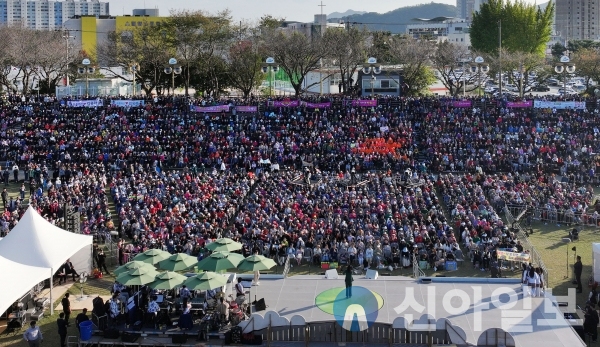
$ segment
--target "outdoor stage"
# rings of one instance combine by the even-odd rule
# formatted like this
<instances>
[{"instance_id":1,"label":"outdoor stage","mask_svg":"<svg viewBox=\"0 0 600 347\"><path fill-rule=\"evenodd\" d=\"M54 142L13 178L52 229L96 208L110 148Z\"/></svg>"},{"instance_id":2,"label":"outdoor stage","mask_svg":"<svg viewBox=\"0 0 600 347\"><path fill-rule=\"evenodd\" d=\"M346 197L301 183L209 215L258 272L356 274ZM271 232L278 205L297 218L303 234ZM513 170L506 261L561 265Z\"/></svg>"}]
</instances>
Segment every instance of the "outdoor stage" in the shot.
<instances>
[{"instance_id":1,"label":"outdoor stage","mask_svg":"<svg viewBox=\"0 0 600 347\"><path fill-rule=\"evenodd\" d=\"M490 342L490 335L484 332L489 329L502 329L508 333L506 346L519 346L542 345L548 347L576 347L585 345L570 324L577 325L582 321L567 321L552 298L524 297L520 282L514 279L432 278L430 283L422 283L406 277L382 277L372 280L356 275L353 284L353 298L345 299L344 276L340 274L339 279L327 279L322 276L295 276L283 279L261 279L260 286L251 288L251 300L264 298L267 308L252 315L253 319L241 322L244 332L259 331L267 328L303 326L314 323L338 321L339 325L355 331L366 331L366 325L386 324L395 329L405 329L409 331L445 330L452 342L459 345L465 342L476 344L484 337ZM428 321L425 313L434 319ZM559 298L559 303L568 300Z\"/></svg>"}]
</instances>

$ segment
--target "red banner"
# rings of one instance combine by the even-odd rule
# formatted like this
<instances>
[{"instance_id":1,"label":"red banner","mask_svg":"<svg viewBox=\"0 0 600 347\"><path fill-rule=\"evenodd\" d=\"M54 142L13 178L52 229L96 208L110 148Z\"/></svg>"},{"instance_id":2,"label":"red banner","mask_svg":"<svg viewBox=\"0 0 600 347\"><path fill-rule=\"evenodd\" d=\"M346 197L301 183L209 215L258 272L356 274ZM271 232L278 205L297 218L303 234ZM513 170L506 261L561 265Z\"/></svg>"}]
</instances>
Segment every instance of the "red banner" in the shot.
<instances>
[{"instance_id":1,"label":"red banner","mask_svg":"<svg viewBox=\"0 0 600 347\"><path fill-rule=\"evenodd\" d=\"M531 100L527 100L529 101L522 101L510 102L506 102L506 107L509 108L526 108L533 107L533 101Z\"/></svg>"}]
</instances>

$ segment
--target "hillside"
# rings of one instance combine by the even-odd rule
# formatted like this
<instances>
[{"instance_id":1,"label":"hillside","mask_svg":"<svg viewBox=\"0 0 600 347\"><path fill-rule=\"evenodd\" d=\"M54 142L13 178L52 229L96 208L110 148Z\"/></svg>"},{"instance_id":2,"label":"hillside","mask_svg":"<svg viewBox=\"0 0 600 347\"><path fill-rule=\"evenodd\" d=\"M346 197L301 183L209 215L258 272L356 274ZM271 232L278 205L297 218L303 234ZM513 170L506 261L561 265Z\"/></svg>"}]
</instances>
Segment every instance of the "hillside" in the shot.
<instances>
[{"instance_id":1,"label":"hillside","mask_svg":"<svg viewBox=\"0 0 600 347\"><path fill-rule=\"evenodd\" d=\"M456 6L432 2L427 4L399 8L389 12L381 14L374 12L353 15L349 17L349 21L358 25L365 24L369 30L380 31L389 31L393 33L405 33L406 24L419 23L412 19L417 18L454 17L458 14ZM329 21L334 22L338 22L340 18L330 18Z\"/></svg>"},{"instance_id":2,"label":"hillside","mask_svg":"<svg viewBox=\"0 0 600 347\"><path fill-rule=\"evenodd\" d=\"M343 18L348 16L364 14L364 13L368 13L365 11L355 11L351 9L342 13L338 12L329 13L328 18L333 19L338 19Z\"/></svg>"}]
</instances>

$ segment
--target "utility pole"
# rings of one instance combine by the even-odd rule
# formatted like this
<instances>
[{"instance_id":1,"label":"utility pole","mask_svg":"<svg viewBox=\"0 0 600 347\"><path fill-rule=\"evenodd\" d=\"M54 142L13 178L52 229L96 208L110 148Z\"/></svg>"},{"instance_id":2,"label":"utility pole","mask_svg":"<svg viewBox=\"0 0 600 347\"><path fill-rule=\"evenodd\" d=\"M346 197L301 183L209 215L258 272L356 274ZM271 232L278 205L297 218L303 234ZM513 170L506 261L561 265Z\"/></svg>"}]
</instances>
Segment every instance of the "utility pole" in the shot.
<instances>
[{"instance_id":1,"label":"utility pole","mask_svg":"<svg viewBox=\"0 0 600 347\"><path fill-rule=\"evenodd\" d=\"M65 76L66 86L69 86L69 74L68 76L69 70L69 40L75 37L71 36L69 31L65 31L65 32L62 37L66 39L66 71Z\"/></svg>"},{"instance_id":2,"label":"utility pole","mask_svg":"<svg viewBox=\"0 0 600 347\"><path fill-rule=\"evenodd\" d=\"M502 47L502 42L501 35L502 31L501 18L498 23L499 35L499 91L501 98L502 96Z\"/></svg>"}]
</instances>

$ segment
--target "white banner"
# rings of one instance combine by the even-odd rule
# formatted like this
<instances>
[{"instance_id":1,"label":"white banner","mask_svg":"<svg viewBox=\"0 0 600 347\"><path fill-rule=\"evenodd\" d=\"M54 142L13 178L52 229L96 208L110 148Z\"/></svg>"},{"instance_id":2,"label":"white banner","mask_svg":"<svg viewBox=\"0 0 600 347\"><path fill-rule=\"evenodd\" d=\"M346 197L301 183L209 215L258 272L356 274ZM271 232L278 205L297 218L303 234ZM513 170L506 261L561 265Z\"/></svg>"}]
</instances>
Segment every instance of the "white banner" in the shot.
<instances>
[{"instance_id":1,"label":"white banner","mask_svg":"<svg viewBox=\"0 0 600 347\"><path fill-rule=\"evenodd\" d=\"M98 99L94 100L73 100L67 101L67 105L70 107L99 107L103 106L103 101Z\"/></svg>"},{"instance_id":2,"label":"white banner","mask_svg":"<svg viewBox=\"0 0 600 347\"><path fill-rule=\"evenodd\" d=\"M538 100L534 100L534 108L538 108L561 109L585 109L586 107L585 102L575 101L554 101Z\"/></svg>"},{"instance_id":3,"label":"white banner","mask_svg":"<svg viewBox=\"0 0 600 347\"><path fill-rule=\"evenodd\" d=\"M123 107L137 107L146 105L144 100L111 100L111 104L112 106Z\"/></svg>"}]
</instances>

